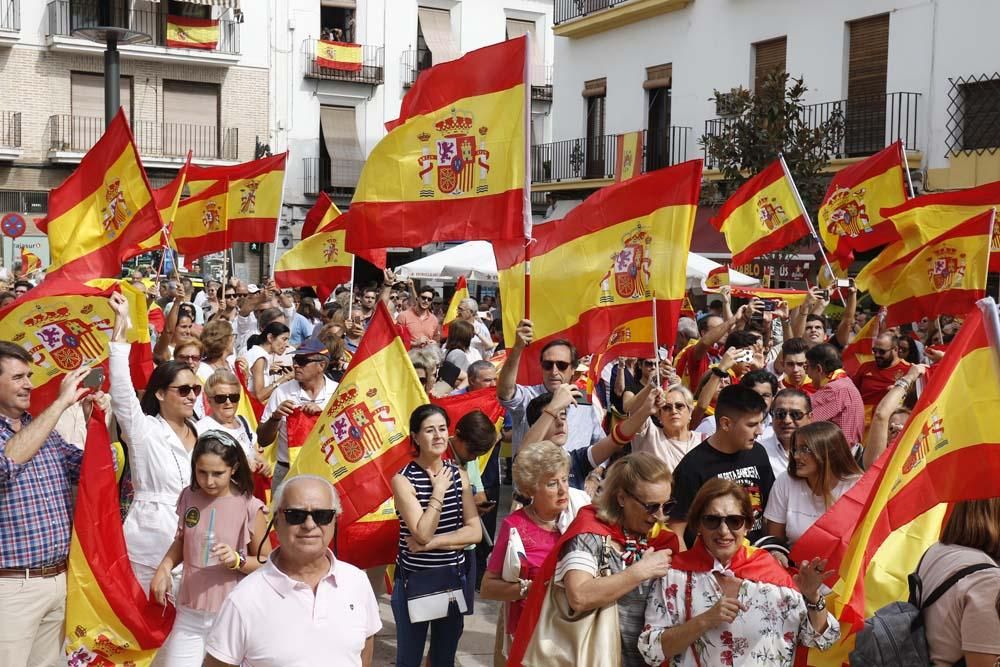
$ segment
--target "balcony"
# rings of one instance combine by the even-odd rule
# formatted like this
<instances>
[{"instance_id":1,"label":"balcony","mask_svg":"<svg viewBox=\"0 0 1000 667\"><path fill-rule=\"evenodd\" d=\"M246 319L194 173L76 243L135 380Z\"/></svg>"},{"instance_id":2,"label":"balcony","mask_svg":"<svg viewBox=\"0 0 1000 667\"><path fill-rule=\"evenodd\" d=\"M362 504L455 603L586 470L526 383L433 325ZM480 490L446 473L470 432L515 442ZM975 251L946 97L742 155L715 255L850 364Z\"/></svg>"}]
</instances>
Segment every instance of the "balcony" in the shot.
<instances>
[{"instance_id":1,"label":"balcony","mask_svg":"<svg viewBox=\"0 0 1000 667\"><path fill-rule=\"evenodd\" d=\"M403 88L410 88L415 82L420 72L432 66L432 56L430 51L426 49L414 50L404 51L401 57L401 84Z\"/></svg>"},{"instance_id":2,"label":"balcony","mask_svg":"<svg viewBox=\"0 0 1000 667\"><path fill-rule=\"evenodd\" d=\"M551 102L553 94L553 68L550 64L545 66L534 66L531 81L531 99L534 101Z\"/></svg>"},{"instance_id":3,"label":"balcony","mask_svg":"<svg viewBox=\"0 0 1000 667\"><path fill-rule=\"evenodd\" d=\"M333 197L349 197L353 195L365 161L353 159L337 159L314 157L303 158L303 195L316 196L324 191Z\"/></svg>"},{"instance_id":4,"label":"balcony","mask_svg":"<svg viewBox=\"0 0 1000 667\"><path fill-rule=\"evenodd\" d=\"M238 128L223 128L173 123L158 123L147 121L132 122L132 129L138 149L144 165L150 168L176 168L182 164L190 149L194 162L204 164L234 164L238 162ZM50 143L49 160L56 163L78 163L86 153L104 133L104 120L100 118L65 115L54 115L49 118Z\"/></svg>"},{"instance_id":5,"label":"balcony","mask_svg":"<svg viewBox=\"0 0 1000 667\"><path fill-rule=\"evenodd\" d=\"M128 9L129 4L119 0L109 0L113 3L116 23L123 23L127 20L132 30L148 34L152 40L148 44L122 45L118 48L124 57L146 60L227 66L237 63L240 57L240 24L234 19L217 18L218 40L213 48L191 48L168 44L166 2L157 3L155 9ZM47 6L48 26L47 44L51 50L78 53L103 53L105 45L72 36L73 28L97 26L98 2L91 0L73 0L71 9L71 0L51 0Z\"/></svg>"},{"instance_id":6,"label":"balcony","mask_svg":"<svg viewBox=\"0 0 1000 667\"><path fill-rule=\"evenodd\" d=\"M319 40L309 39L304 41L303 48L305 77L322 80L354 82L376 86L384 83L384 47L369 45L356 45L360 50L360 63L345 64L332 67L321 65L317 57L317 47L320 43Z\"/></svg>"},{"instance_id":7,"label":"balcony","mask_svg":"<svg viewBox=\"0 0 1000 667\"><path fill-rule=\"evenodd\" d=\"M20 24L20 0L0 0L0 45L12 45L19 40Z\"/></svg>"},{"instance_id":8,"label":"balcony","mask_svg":"<svg viewBox=\"0 0 1000 667\"><path fill-rule=\"evenodd\" d=\"M648 19L655 16L680 10L691 4L692 0L554 0L554 22L553 33L557 36L563 36L573 38L585 37Z\"/></svg>"},{"instance_id":9,"label":"balcony","mask_svg":"<svg viewBox=\"0 0 1000 667\"><path fill-rule=\"evenodd\" d=\"M808 105L802 110L802 119L808 128L817 128L836 114L843 116L843 133L837 142L840 147L828 156L831 160L849 160L870 156L897 140L902 140L907 151L917 151L918 107L920 93L898 92L874 97L868 96ZM724 135L735 122L735 118L721 117L705 121L705 134L715 136ZM706 153L705 168L714 169L718 166Z\"/></svg>"},{"instance_id":10,"label":"balcony","mask_svg":"<svg viewBox=\"0 0 1000 667\"><path fill-rule=\"evenodd\" d=\"M22 154L21 145L21 112L0 111L0 161L5 160L14 160L19 158Z\"/></svg>"}]
</instances>

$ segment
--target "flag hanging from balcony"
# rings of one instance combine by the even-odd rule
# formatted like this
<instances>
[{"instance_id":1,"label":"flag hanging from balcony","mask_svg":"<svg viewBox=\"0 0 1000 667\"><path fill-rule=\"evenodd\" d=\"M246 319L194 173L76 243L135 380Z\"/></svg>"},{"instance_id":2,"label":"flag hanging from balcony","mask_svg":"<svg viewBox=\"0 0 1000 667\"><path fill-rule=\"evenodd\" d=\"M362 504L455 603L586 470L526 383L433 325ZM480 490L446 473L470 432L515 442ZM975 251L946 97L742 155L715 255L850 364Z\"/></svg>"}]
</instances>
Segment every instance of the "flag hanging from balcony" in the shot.
<instances>
[{"instance_id":1,"label":"flag hanging from balcony","mask_svg":"<svg viewBox=\"0 0 1000 667\"><path fill-rule=\"evenodd\" d=\"M212 253L225 251L230 245L228 240L229 230L228 201L229 185L228 180L223 179L197 194L182 200L177 208L169 236L173 247L189 261Z\"/></svg>"},{"instance_id":2,"label":"flag hanging from balcony","mask_svg":"<svg viewBox=\"0 0 1000 667\"><path fill-rule=\"evenodd\" d=\"M241 242L275 242L278 218L280 214L287 156L288 152L229 167L201 167L193 164L188 170L187 183L191 194L195 195L218 182L229 180L227 210L229 217L229 230L228 243Z\"/></svg>"},{"instance_id":3,"label":"flag hanging from balcony","mask_svg":"<svg viewBox=\"0 0 1000 667\"><path fill-rule=\"evenodd\" d=\"M527 181L527 122L530 96L527 81L527 37L521 37L473 51L457 60L446 62L423 71L403 100L400 118L386 125L390 133L377 144L364 165L351 206L359 222L348 230L348 250L397 246L417 247L436 241L512 239L530 236L531 216Z\"/></svg>"},{"instance_id":4,"label":"flag hanging from balcony","mask_svg":"<svg viewBox=\"0 0 1000 667\"><path fill-rule=\"evenodd\" d=\"M732 264L741 265L769 252L778 250L800 239L809 233L810 226L794 183L786 169L783 159L780 158L745 183L730 197L711 221L712 225L724 234L728 246L732 253Z\"/></svg>"},{"instance_id":5,"label":"flag hanging from balcony","mask_svg":"<svg viewBox=\"0 0 1000 667\"><path fill-rule=\"evenodd\" d=\"M218 44L220 31L218 20L182 16L168 15L167 20L167 29L166 42L168 47L175 48L184 48L208 50L215 50Z\"/></svg>"},{"instance_id":6,"label":"flag hanging from balcony","mask_svg":"<svg viewBox=\"0 0 1000 667\"><path fill-rule=\"evenodd\" d=\"M530 300L536 343L541 348L549 341L560 337L574 342L581 356L602 350L618 326L652 314L655 298L659 342L668 347L673 341L687 283L686 268L701 182L702 166L700 159L641 175L629 181L600 189L562 219L538 226L531 249ZM524 316L526 295L525 248L521 240L493 241L499 276L506 340L514 340L514 326ZM541 381L537 364L521 364L519 381L530 385Z\"/></svg>"},{"instance_id":7,"label":"flag hanging from balcony","mask_svg":"<svg viewBox=\"0 0 1000 667\"><path fill-rule=\"evenodd\" d=\"M362 70L362 45L358 44L323 40L317 40L315 50L315 62L318 67L355 72Z\"/></svg>"},{"instance_id":8,"label":"flag hanging from balcony","mask_svg":"<svg viewBox=\"0 0 1000 667\"><path fill-rule=\"evenodd\" d=\"M142 243L160 231L162 225L155 201L124 113L121 108L103 135L84 157L75 171L59 186L50 192L48 216L36 224L48 235L51 258L49 273L80 281L120 275L123 261L143 252Z\"/></svg>"},{"instance_id":9,"label":"flag hanging from balcony","mask_svg":"<svg viewBox=\"0 0 1000 667\"><path fill-rule=\"evenodd\" d=\"M642 173L643 151L642 132L630 132L617 136L617 147L615 181L620 182L627 180Z\"/></svg>"}]
</instances>

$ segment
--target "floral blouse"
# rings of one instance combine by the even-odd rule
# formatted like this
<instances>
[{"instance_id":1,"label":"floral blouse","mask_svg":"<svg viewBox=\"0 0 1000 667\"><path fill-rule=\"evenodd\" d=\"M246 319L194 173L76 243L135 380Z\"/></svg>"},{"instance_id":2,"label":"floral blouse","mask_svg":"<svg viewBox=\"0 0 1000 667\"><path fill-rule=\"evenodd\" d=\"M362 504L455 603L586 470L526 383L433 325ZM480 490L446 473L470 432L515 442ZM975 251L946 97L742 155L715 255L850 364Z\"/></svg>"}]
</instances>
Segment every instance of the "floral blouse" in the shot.
<instances>
[{"instance_id":1,"label":"floral blouse","mask_svg":"<svg viewBox=\"0 0 1000 667\"><path fill-rule=\"evenodd\" d=\"M708 631L684 652L665 661L660 639L665 629L681 625L689 620L685 603L686 577L691 576L691 616L697 616L713 607L722 596L722 591L713 573L690 573L672 570L655 584L647 600L644 628L638 640L639 651L648 665L658 666L663 663L671 667L748 666L771 665L792 667L796 644L826 651L839 639L839 625L834 616L827 611L827 630L821 634L812 627L803 596L794 589L744 579L740 585L738 600L742 610L733 622Z\"/></svg>"}]
</instances>

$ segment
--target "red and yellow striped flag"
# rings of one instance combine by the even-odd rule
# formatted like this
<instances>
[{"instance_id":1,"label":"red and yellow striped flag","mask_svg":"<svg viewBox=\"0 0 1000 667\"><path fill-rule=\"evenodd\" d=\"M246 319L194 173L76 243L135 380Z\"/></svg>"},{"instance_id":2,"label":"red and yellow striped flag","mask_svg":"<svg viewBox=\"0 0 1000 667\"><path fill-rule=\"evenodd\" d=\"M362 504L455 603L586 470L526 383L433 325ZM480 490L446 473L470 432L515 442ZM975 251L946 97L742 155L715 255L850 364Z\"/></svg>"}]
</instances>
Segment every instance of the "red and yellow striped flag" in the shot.
<instances>
[{"instance_id":1,"label":"red and yellow striped flag","mask_svg":"<svg viewBox=\"0 0 1000 667\"><path fill-rule=\"evenodd\" d=\"M886 315L883 308L878 314L870 318L844 349L842 355L843 368L850 377L854 377L863 364L874 361L873 343L881 327L880 321Z\"/></svg>"},{"instance_id":2,"label":"red and yellow striped flag","mask_svg":"<svg viewBox=\"0 0 1000 667\"><path fill-rule=\"evenodd\" d=\"M789 309L793 309L803 304L808 295L808 291L789 289L759 287L733 287L732 292L732 296L736 298L771 300L778 300L787 302Z\"/></svg>"},{"instance_id":3,"label":"red and yellow striped flag","mask_svg":"<svg viewBox=\"0 0 1000 667\"><path fill-rule=\"evenodd\" d=\"M230 234L228 210L229 196L229 182L223 179L198 193L181 201L174 216L170 237L176 250L188 260L196 259L208 254L224 251L230 247L229 238Z\"/></svg>"},{"instance_id":4,"label":"red and yellow striped flag","mask_svg":"<svg viewBox=\"0 0 1000 667\"><path fill-rule=\"evenodd\" d=\"M179 170L175 178L169 183L164 186L153 191L154 200L164 227L141 244L142 252L168 247L175 249L170 236L170 232L186 181L187 170L190 164L192 154L189 150L185 163Z\"/></svg>"},{"instance_id":5,"label":"red and yellow striped flag","mask_svg":"<svg viewBox=\"0 0 1000 667\"><path fill-rule=\"evenodd\" d=\"M22 246L20 252L21 270L21 274L25 276L41 269L42 267L42 262L39 257Z\"/></svg>"},{"instance_id":6,"label":"red and yellow striped flag","mask_svg":"<svg viewBox=\"0 0 1000 667\"><path fill-rule=\"evenodd\" d=\"M417 247L436 241L512 239L528 237L531 223L529 193L526 187L529 89L527 82L527 37L521 37L473 51L459 59L425 69L403 100L400 118L387 125L389 132L372 151L364 166L350 209L359 216L348 232L348 250L356 252L360 249L398 246Z\"/></svg>"},{"instance_id":7,"label":"red and yellow striped flag","mask_svg":"<svg viewBox=\"0 0 1000 667\"><path fill-rule=\"evenodd\" d=\"M104 134L84 157L76 170L58 187L50 193L48 218L38 221L39 228L48 235L51 258L49 273L80 281L120 275L123 261L143 252L142 243L159 231L162 225L147 178L134 143L132 134L123 111L119 110Z\"/></svg>"},{"instance_id":8,"label":"red and yellow striped flag","mask_svg":"<svg viewBox=\"0 0 1000 667\"><path fill-rule=\"evenodd\" d=\"M874 301L887 309L885 327L943 314L959 314L969 309L974 302L984 296L988 269L990 241L994 226L994 208L968 220L896 259L886 262L881 255L868 264L855 280L859 288L868 291ZM892 245L882 253L892 250Z\"/></svg>"},{"instance_id":9,"label":"red and yellow striped flag","mask_svg":"<svg viewBox=\"0 0 1000 667\"><path fill-rule=\"evenodd\" d=\"M857 633L866 617L890 602L907 599L907 575L915 570L920 556L939 536L947 503L993 497L997 494L996 481L1000 473L1000 425L991 417L1000 401L1000 365L996 305L988 298L971 311L942 361L933 368L927 384L899 438L853 488L826 513L796 542L791 555L796 562L815 557L829 559L829 568L838 571L828 606L841 622L841 639L830 652L809 651L808 664L818 666L847 664Z\"/></svg>"},{"instance_id":10,"label":"red and yellow striped flag","mask_svg":"<svg viewBox=\"0 0 1000 667\"><path fill-rule=\"evenodd\" d=\"M606 366L620 357L632 357L650 359L655 357L653 330L653 319L651 313L624 322L615 327L603 345L593 352L588 370L588 386L592 392L599 382L603 371Z\"/></svg>"},{"instance_id":11,"label":"red and yellow striped flag","mask_svg":"<svg viewBox=\"0 0 1000 667\"><path fill-rule=\"evenodd\" d=\"M617 145L615 169L615 182L621 182L642 174L643 154L642 132L629 132L617 136Z\"/></svg>"},{"instance_id":12,"label":"red and yellow striped flag","mask_svg":"<svg viewBox=\"0 0 1000 667\"><path fill-rule=\"evenodd\" d=\"M356 72L362 70L362 44L322 40L317 40L315 50L315 64L320 67L346 71L352 71Z\"/></svg>"},{"instance_id":13,"label":"red and yellow striped flag","mask_svg":"<svg viewBox=\"0 0 1000 667\"><path fill-rule=\"evenodd\" d=\"M906 164L901 141L897 141L878 153L860 162L843 169L834 175L818 212L818 230L825 246L835 256L847 256L854 251L864 251L893 241L896 237L894 226L882 215L881 211L899 206L907 201Z\"/></svg>"},{"instance_id":14,"label":"red and yellow striped flag","mask_svg":"<svg viewBox=\"0 0 1000 667\"><path fill-rule=\"evenodd\" d=\"M303 225L300 237L304 240L324 228L342 215L340 211L326 193L320 193L315 204L310 209L307 213Z\"/></svg>"},{"instance_id":15,"label":"red and yellow striped flag","mask_svg":"<svg viewBox=\"0 0 1000 667\"><path fill-rule=\"evenodd\" d=\"M343 503L342 525L348 525L375 510L391 496L390 480L412 457L410 436L408 427L410 412L429 401L398 336L391 316L383 303L379 302L371 322L341 381L338 389L324 410L292 465L289 476L308 473L323 476L336 485Z\"/></svg>"},{"instance_id":16,"label":"red and yellow striped flag","mask_svg":"<svg viewBox=\"0 0 1000 667\"><path fill-rule=\"evenodd\" d=\"M464 299L470 298L470 294L467 285L467 280L464 275L457 278L455 291L451 299L447 310L442 321L442 327L443 335L447 336L448 327L458 316L458 307L460 302Z\"/></svg>"},{"instance_id":17,"label":"red and yellow striped flag","mask_svg":"<svg viewBox=\"0 0 1000 667\"><path fill-rule=\"evenodd\" d=\"M228 243L241 242L275 242L277 223L280 214L287 156L288 152L229 167L202 167L192 164L187 173L187 184L192 195L196 195L220 181L228 180L228 193L227 210L229 218L229 230Z\"/></svg>"},{"instance_id":18,"label":"red and yellow striped flag","mask_svg":"<svg viewBox=\"0 0 1000 667\"><path fill-rule=\"evenodd\" d=\"M148 599L130 567L119 510L118 491L109 435L100 409L95 408L87 429L87 439L81 467L79 489L76 501L66 580L65 651L71 665L123 665L148 666L170 632L176 614L173 606L161 607Z\"/></svg>"},{"instance_id":19,"label":"red and yellow striped flag","mask_svg":"<svg viewBox=\"0 0 1000 667\"><path fill-rule=\"evenodd\" d=\"M687 261L701 181L702 162L696 160L652 172L601 189L561 220L538 226L531 249L530 316L534 325L535 341L540 347L554 338L569 338L582 356L605 347L616 326L652 314L654 298L656 302L660 343L668 347L674 339L679 311L685 294ZM493 242L499 275L506 340L514 340L514 328L525 312L525 269L524 244L519 241ZM523 364L520 369L521 379L531 385L540 371L536 364Z\"/></svg>"},{"instance_id":20,"label":"red and yellow striped flag","mask_svg":"<svg viewBox=\"0 0 1000 667\"><path fill-rule=\"evenodd\" d=\"M182 16L168 15L167 22L166 43L169 48L183 48L207 50L215 50L218 44L220 33L219 20Z\"/></svg>"},{"instance_id":21,"label":"red and yellow striped flag","mask_svg":"<svg viewBox=\"0 0 1000 667\"><path fill-rule=\"evenodd\" d=\"M745 183L730 197L711 221L712 225L724 234L732 255L732 264L741 265L769 252L778 250L800 239L809 233L809 223L799 198L795 185L785 167L784 161L780 158Z\"/></svg>"}]
</instances>

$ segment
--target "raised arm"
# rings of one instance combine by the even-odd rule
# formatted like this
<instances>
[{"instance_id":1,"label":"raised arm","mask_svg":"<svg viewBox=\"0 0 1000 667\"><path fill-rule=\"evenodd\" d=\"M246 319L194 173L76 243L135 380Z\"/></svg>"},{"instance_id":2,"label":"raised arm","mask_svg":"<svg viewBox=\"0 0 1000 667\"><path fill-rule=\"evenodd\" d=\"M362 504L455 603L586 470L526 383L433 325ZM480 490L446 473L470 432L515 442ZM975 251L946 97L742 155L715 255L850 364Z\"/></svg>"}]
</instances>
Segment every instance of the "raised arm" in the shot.
<instances>
[{"instance_id":1,"label":"raised arm","mask_svg":"<svg viewBox=\"0 0 1000 667\"><path fill-rule=\"evenodd\" d=\"M144 432L147 416L143 413L132 382L129 361L131 345L126 342L125 333L129 319L129 306L125 297L119 293L113 293L109 300L116 317L112 330L109 358L110 394L112 411L121 431L131 446L136 446L141 439L137 436Z\"/></svg>"},{"instance_id":2,"label":"raised arm","mask_svg":"<svg viewBox=\"0 0 1000 667\"><path fill-rule=\"evenodd\" d=\"M864 469L868 470L886 449L888 442L888 432L889 420L893 412L900 407L907 393L919 377L926 373L927 366L922 364L913 364L898 384L893 384L883 398L875 408L865 443L862 462Z\"/></svg>"},{"instance_id":3,"label":"raised arm","mask_svg":"<svg viewBox=\"0 0 1000 667\"><path fill-rule=\"evenodd\" d=\"M153 359L155 364L161 364L170 360L169 353L169 344L173 342L173 336L177 321L179 317L180 305L184 302L185 296L183 285L179 284L176 287L174 300L171 308L166 318L163 334L157 338L155 346L153 350Z\"/></svg>"},{"instance_id":4,"label":"raised arm","mask_svg":"<svg viewBox=\"0 0 1000 667\"><path fill-rule=\"evenodd\" d=\"M533 326L531 320L521 320L517 325L515 343L508 353L508 356L500 372L497 383L497 396L502 401L513 399L516 390L517 376L520 360L524 350L533 339Z\"/></svg>"},{"instance_id":5,"label":"raised arm","mask_svg":"<svg viewBox=\"0 0 1000 667\"><path fill-rule=\"evenodd\" d=\"M845 347L851 342L852 334L852 326L855 319L857 304L857 292L856 287L852 286L848 288L840 288L841 293L847 292L846 302L844 312L840 323L835 334L836 339L841 348Z\"/></svg>"},{"instance_id":6,"label":"raised arm","mask_svg":"<svg viewBox=\"0 0 1000 667\"><path fill-rule=\"evenodd\" d=\"M29 423L18 430L5 445L2 458L8 459L16 465L21 465L30 461L41 448L53 430L64 411L77 402L90 390L86 387L80 387L81 380L92 370L87 365L65 374L60 384L60 389L55 401ZM0 480L16 475L16 471L11 471L5 461L0 467Z\"/></svg>"}]
</instances>

